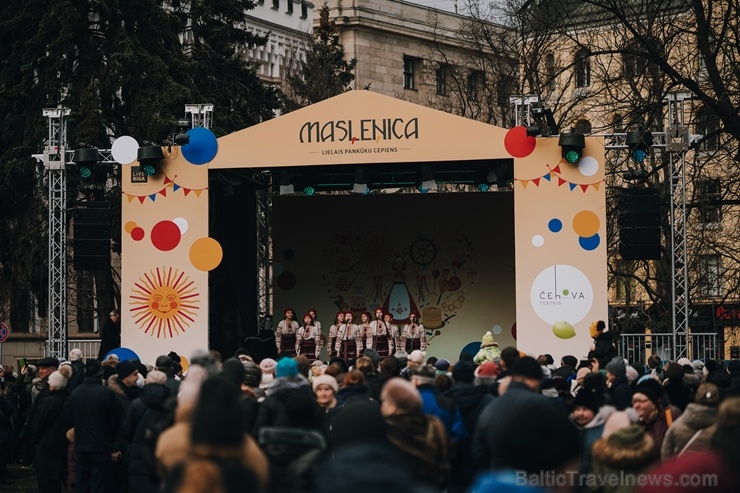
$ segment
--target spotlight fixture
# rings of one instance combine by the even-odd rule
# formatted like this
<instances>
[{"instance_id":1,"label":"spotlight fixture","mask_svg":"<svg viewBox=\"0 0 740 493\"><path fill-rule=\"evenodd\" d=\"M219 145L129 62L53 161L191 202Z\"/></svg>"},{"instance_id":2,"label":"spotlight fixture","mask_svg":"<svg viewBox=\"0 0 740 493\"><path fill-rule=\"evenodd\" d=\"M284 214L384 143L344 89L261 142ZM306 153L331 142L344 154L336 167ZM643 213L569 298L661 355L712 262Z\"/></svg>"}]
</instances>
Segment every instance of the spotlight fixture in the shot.
<instances>
[{"instance_id":1,"label":"spotlight fixture","mask_svg":"<svg viewBox=\"0 0 740 493\"><path fill-rule=\"evenodd\" d=\"M653 138L651 132L642 126L636 126L627 132L626 137L626 143L630 151L630 157L637 163L642 163L647 156L648 150L653 143Z\"/></svg>"},{"instance_id":2,"label":"spotlight fixture","mask_svg":"<svg viewBox=\"0 0 740 493\"><path fill-rule=\"evenodd\" d=\"M292 177L290 171L286 170L282 170L280 173L280 180L279 195L290 195L295 193L294 185L292 183Z\"/></svg>"},{"instance_id":3,"label":"spotlight fixture","mask_svg":"<svg viewBox=\"0 0 740 493\"><path fill-rule=\"evenodd\" d=\"M314 186L310 185L306 185L303 190L304 195L308 196L312 196L314 195L316 190L315 190Z\"/></svg>"},{"instance_id":4,"label":"spotlight fixture","mask_svg":"<svg viewBox=\"0 0 740 493\"><path fill-rule=\"evenodd\" d=\"M585 144L585 136L572 130L569 132L560 134L559 140L559 144L561 147L561 155L568 163L575 164L580 160Z\"/></svg>"},{"instance_id":5,"label":"spotlight fixture","mask_svg":"<svg viewBox=\"0 0 740 493\"><path fill-rule=\"evenodd\" d=\"M542 106L533 106L530 110L530 114L536 124L527 128L527 134L531 136L543 135L546 136L555 135L559 134L559 129L551 110Z\"/></svg>"},{"instance_id":6,"label":"spotlight fixture","mask_svg":"<svg viewBox=\"0 0 740 493\"><path fill-rule=\"evenodd\" d=\"M78 172L81 178L86 179L90 179L93 173L93 168L99 161L99 154L97 148L85 148L81 149L74 150L73 161L78 165Z\"/></svg>"},{"instance_id":7,"label":"spotlight fixture","mask_svg":"<svg viewBox=\"0 0 740 493\"><path fill-rule=\"evenodd\" d=\"M148 146L139 148L137 152L137 158L140 164L142 172L147 176L152 176L158 173L160 161L165 158L161 146Z\"/></svg>"},{"instance_id":8,"label":"spotlight fixture","mask_svg":"<svg viewBox=\"0 0 740 493\"><path fill-rule=\"evenodd\" d=\"M356 193L365 195L369 193L368 181L367 174L367 170L363 168L356 168L354 175L354 179L353 192Z\"/></svg>"},{"instance_id":9,"label":"spotlight fixture","mask_svg":"<svg viewBox=\"0 0 740 493\"><path fill-rule=\"evenodd\" d=\"M418 188L421 193L426 193L432 189L436 189L437 185L434 177L434 173L432 167L428 165L423 165L420 169L420 174L421 182Z\"/></svg>"}]
</instances>

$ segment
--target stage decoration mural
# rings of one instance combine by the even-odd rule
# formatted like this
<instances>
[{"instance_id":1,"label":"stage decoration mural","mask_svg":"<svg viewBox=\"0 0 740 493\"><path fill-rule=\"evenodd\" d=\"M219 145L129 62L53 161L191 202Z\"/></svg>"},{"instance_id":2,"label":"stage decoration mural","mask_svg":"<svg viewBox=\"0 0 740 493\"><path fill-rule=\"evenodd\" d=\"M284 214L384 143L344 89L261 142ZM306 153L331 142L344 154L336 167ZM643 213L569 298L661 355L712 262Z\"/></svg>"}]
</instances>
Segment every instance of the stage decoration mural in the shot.
<instances>
[{"instance_id":1,"label":"stage decoration mural","mask_svg":"<svg viewBox=\"0 0 740 493\"><path fill-rule=\"evenodd\" d=\"M147 198L154 202L156 201L158 197L167 197L167 190L172 188L172 192L178 192L180 189L186 197L192 192L195 197L200 198L202 192L208 189L208 187L196 188L186 187L181 184L176 182L177 178L176 174L172 179L165 175L163 183L164 186L154 193L148 193L141 195L133 194L122 191L122 193L127 199L130 202L137 198L140 204L144 204Z\"/></svg>"},{"instance_id":2,"label":"stage decoration mural","mask_svg":"<svg viewBox=\"0 0 740 493\"><path fill-rule=\"evenodd\" d=\"M605 177L597 181L588 183L581 183L565 179L560 175L562 162L554 168L550 168L550 164L547 165L548 172L538 177L527 179L514 178L515 182L520 183L524 189L531 183L538 187L543 180L552 183L556 183L558 187L567 184L567 188L571 191L579 189L584 193L591 188L598 191L605 179ZM582 167L584 168L579 167L579 171L587 176L592 176L595 172L590 165ZM581 160L587 160L588 163L595 162L594 158L585 157Z\"/></svg>"},{"instance_id":3,"label":"stage decoration mural","mask_svg":"<svg viewBox=\"0 0 740 493\"><path fill-rule=\"evenodd\" d=\"M195 284L185 272L172 267L158 267L141 275L131 291L129 298L130 311L135 325L146 334L158 338L172 338L186 332L196 320L200 302L199 298L200 294Z\"/></svg>"}]
</instances>

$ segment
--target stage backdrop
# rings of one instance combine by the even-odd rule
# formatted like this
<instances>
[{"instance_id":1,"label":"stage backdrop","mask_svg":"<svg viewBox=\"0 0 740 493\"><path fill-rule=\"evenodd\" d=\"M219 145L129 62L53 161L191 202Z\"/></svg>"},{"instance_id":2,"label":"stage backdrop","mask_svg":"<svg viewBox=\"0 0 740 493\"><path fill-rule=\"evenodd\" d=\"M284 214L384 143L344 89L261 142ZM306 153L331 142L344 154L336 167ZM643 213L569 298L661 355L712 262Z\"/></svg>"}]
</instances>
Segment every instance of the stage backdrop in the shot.
<instances>
[{"instance_id":1,"label":"stage backdrop","mask_svg":"<svg viewBox=\"0 0 740 493\"><path fill-rule=\"evenodd\" d=\"M293 308L299 320L311 308L317 309L325 336L337 311L351 310L357 321L361 312L381 307L400 322L407 321L409 310L418 311L427 330L428 354L456 361L463 347L472 342L478 345L484 333L490 329L501 346L515 345L512 330L515 320L513 193L509 192L483 193L347 195L341 196L275 197L273 212L275 325L287 306Z\"/></svg>"}]
</instances>

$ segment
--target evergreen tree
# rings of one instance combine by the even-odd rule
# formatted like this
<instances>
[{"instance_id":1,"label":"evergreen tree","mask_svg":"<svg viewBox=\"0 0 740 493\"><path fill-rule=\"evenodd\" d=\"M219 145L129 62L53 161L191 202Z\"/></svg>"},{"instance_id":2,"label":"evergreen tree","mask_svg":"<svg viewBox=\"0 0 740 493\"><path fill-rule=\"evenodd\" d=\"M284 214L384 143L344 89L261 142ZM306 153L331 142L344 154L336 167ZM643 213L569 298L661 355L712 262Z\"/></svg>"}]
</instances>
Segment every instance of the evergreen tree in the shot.
<instances>
[{"instance_id":1,"label":"evergreen tree","mask_svg":"<svg viewBox=\"0 0 740 493\"><path fill-rule=\"evenodd\" d=\"M333 22L329 20L329 7L325 2L320 11L318 27L314 30L313 37L308 43L305 52L305 58L296 62L296 67L288 72L282 98L284 112L289 112L299 108L307 106L342 93L350 89L350 85L355 79L353 72L357 63L357 59L345 60L344 48L340 41L340 36Z\"/></svg>"}]
</instances>

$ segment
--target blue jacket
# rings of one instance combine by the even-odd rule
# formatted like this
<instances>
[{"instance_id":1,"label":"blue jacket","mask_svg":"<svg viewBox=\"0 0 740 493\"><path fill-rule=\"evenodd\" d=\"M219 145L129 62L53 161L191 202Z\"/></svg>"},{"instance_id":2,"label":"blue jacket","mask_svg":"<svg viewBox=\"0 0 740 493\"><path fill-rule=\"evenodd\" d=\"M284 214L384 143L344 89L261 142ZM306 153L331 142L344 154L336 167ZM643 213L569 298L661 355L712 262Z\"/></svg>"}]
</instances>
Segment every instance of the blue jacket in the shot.
<instances>
[{"instance_id":1,"label":"blue jacket","mask_svg":"<svg viewBox=\"0 0 740 493\"><path fill-rule=\"evenodd\" d=\"M468 435L461 413L457 405L454 401L443 395L439 394L435 387L429 384L425 384L418 387L422 400L422 412L427 415L431 415L440 419L445 427L449 438L454 441L458 441L467 437Z\"/></svg>"}]
</instances>

